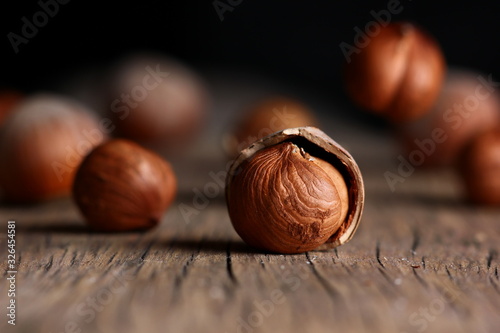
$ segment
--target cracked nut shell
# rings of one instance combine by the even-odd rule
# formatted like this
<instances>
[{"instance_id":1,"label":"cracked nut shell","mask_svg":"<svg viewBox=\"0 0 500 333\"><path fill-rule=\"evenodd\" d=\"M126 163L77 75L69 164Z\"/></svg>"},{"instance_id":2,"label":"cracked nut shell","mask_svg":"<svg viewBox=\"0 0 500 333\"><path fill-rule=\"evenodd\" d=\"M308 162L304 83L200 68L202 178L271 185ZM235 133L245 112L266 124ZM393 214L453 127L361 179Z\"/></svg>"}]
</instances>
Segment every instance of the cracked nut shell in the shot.
<instances>
[{"instance_id":1,"label":"cracked nut shell","mask_svg":"<svg viewBox=\"0 0 500 333\"><path fill-rule=\"evenodd\" d=\"M159 222L165 211L173 201L176 193L176 179L170 164L158 155L130 141L121 139L115 139L97 147L85 158L77 172L73 188L73 197L90 227L95 230L104 231L121 231L146 229L156 226Z\"/></svg>"},{"instance_id":2,"label":"cracked nut shell","mask_svg":"<svg viewBox=\"0 0 500 333\"><path fill-rule=\"evenodd\" d=\"M262 250L281 253L294 253L333 248L349 241L358 227L364 203L364 188L361 173L351 155L319 129L312 127L298 127L277 132L257 141L242 151L231 167L226 183L226 200L231 221L236 231L247 244Z\"/></svg>"}]
</instances>

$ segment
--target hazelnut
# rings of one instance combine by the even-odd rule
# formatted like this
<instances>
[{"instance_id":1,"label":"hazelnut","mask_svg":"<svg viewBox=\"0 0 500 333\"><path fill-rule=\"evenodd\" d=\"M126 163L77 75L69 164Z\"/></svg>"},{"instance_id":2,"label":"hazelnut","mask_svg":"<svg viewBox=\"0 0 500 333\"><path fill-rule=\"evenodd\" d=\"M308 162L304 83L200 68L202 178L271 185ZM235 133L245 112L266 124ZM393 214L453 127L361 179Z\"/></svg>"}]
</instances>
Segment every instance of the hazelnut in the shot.
<instances>
[{"instance_id":1,"label":"hazelnut","mask_svg":"<svg viewBox=\"0 0 500 333\"><path fill-rule=\"evenodd\" d=\"M495 128L482 133L475 137L464 150L460 157L460 170L464 182L466 193L470 201L480 204L500 206L500 125Z\"/></svg>"},{"instance_id":2,"label":"hazelnut","mask_svg":"<svg viewBox=\"0 0 500 333\"><path fill-rule=\"evenodd\" d=\"M5 121L0 132L0 184L5 200L18 203L40 201L62 196L69 194L76 169L83 158L91 148L103 141L106 137L101 131L94 115L84 107L73 101L59 96L44 94L40 94L25 99L15 107Z\"/></svg>"},{"instance_id":3,"label":"hazelnut","mask_svg":"<svg viewBox=\"0 0 500 333\"><path fill-rule=\"evenodd\" d=\"M226 198L231 221L236 231L247 244L256 248L268 251L282 253L298 253L318 249L326 249L338 246L350 240L358 226L364 203L364 188L360 171L349 153L318 129L313 127L300 127L280 131L257 141L242 151L231 167L226 185Z\"/></svg>"},{"instance_id":4,"label":"hazelnut","mask_svg":"<svg viewBox=\"0 0 500 333\"><path fill-rule=\"evenodd\" d=\"M235 156L243 149L247 147L255 141L275 132L289 128L309 126L313 126L317 124L314 114L306 105L296 100L282 96L274 96L263 100L252 106L246 111L244 116L239 123L233 133L228 139L226 143L226 149L230 156Z\"/></svg>"},{"instance_id":5,"label":"hazelnut","mask_svg":"<svg viewBox=\"0 0 500 333\"><path fill-rule=\"evenodd\" d=\"M122 139L114 139L97 147L84 159L77 172L73 188L73 198L92 229L102 231L121 231L145 229L150 228L158 224L165 211L173 201L176 193L176 179L170 164L158 155L130 141Z\"/></svg>"},{"instance_id":6,"label":"hazelnut","mask_svg":"<svg viewBox=\"0 0 500 333\"><path fill-rule=\"evenodd\" d=\"M174 60L163 57L142 56L129 59L120 65L112 85L110 108L110 115L116 127L116 136L136 141L152 147L160 146L164 149L172 151L179 147L181 143L186 143L196 136L203 124L209 106L208 93L198 76L186 66Z\"/></svg>"},{"instance_id":7,"label":"hazelnut","mask_svg":"<svg viewBox=\"0 0 500 333\"><path fill-rule=\"evenodd\" d=\"M500 123L500 98L497 91L485 79L481 80L481 76L477 73L460 70L453 70L448 73L439 97L431 111L420 120L400 126L397 130L403 144L404 153L408 154L416 150L422 150L426 155L422 165L426 167L447 166L452 166L467 143L478 134L494 127Z\"/></svg>"},{"instance_id":8,"label":"hazelnut","mask_svg":"<svg viewBox=\"0 0 500 333\"><path fill-rule=\"evenodd\" d=\"M422 116L431 108L437 97L443 80L445 69L445 60L437 43L432 37L417 27L409 23L402 22L400 23L393 23L380 27L380 32L370 40L369 44L361 48L359 53L353 53L351 60L345 67L345 83L347 92L355 103L361 107L396 122L413 120Z\"/></svg>"}]
</instances>

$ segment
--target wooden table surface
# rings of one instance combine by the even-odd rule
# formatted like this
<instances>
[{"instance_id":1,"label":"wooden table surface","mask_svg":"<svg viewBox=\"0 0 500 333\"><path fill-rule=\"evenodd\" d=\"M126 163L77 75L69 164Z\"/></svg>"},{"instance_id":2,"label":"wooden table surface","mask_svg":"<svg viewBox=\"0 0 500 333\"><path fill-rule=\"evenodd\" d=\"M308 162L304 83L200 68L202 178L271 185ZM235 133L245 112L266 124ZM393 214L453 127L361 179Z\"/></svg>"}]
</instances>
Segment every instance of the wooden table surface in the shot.
<instances>
[{"instance_id":1,"label":"wooden table surface","mask_svg":"<svg viewBox=\"0 0 500 333\"><path fill-rule=\"evenodd\" d=\"M334 115L325 115L322 122L324 130L347 147L358 161L365 178L367 200L362 221L356 234L350 242L330 252L312 252L296 255L282 255L257 252L243 243L231 227L223 196L223 189L213 175L223 176L226 162L220 148L220 134L225 125L213 120L205 138L183 157L173 161L180 183L178 199L168 211L159 227L147 232L108 234L89 232L70 199L28 207L1 207L0 212L0 250L2 261L0 332L219 332L500 332L500 210L468 206L461 201L459 182L451 171L417 172L391 192L383 176L384 171L394 171L398 166L393 142L388 135L343 121ZM17 274L16 279L16 326L7 324L7 222L10 218L16 221ZM225 101L217 105L214 119L225 119L229 110L260 93L232 98L222 81L213 80L215 99ZM316 101L316 108L336 108L330 101ZM202 200L196 193L203 193L210 186L213 191Z\"/></svg>"}]
</instances>

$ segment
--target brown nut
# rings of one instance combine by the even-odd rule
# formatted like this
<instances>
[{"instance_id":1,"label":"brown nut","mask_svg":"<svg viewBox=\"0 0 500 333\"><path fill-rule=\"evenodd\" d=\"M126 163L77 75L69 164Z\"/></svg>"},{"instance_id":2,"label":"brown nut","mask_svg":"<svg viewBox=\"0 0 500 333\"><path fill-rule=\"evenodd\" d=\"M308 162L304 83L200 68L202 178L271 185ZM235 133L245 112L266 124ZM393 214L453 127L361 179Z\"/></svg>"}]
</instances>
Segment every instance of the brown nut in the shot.
<instances>
[{"instance_id":1,"label":"brown nut","mask_svg":"<svg viewBox=\"0 0 500 333\"><path fill-rule=\"evenodd\" d=\"M44 94L40 94L25 99L15 107L5 121L0 133L0 159L4 162L0 163L0 186L7 201L19 203L42 201L69 194L76 170L83 157L95 146L101 143L106 137L95 117L91 112L74 101L59 96Z\"/></svg>"},{"instance_id":2,"label":"brown nut","mask_svg":"<svg viewBox=\"0 0 500 333\"><path fill-rule=\"evenodd\" d=\"M158 56L137 56L127 60L120 64L111 87L110 117L116 126L116 135L125 138L170 151L178 150L182 143L186 143L193 139L200 131L205 119L209 104L209 98L206 88L197 74L186 66L172 59Z\"/></svg>"},{"instance_id":3,"label":"brown nut","mask_svg":"<svg viewBox=\"0 0 500 333\"><path fill-rule=\"evenodd\" d=\"M227 139L226 148L230 156L236 156L243 149L249 146L255 141L275 132L289 128L309 126L315 126L317 123L313 112L304 104L296 100L282 96L273 96L259 102L251 107L235 129L233 134Z\"/></svg>"},{"instance_id":4,"label":"brown nut","mask_svg":"<svg viewBox=\"0 0 500 333\"><path fill-rule=\"evenodd\" d=\"M335 247L345 243L351 239L359 224L364 203L364 187L360 171L350 154L319 129L312 127L301 127L283 130L257 141L242 151L231 167L226 184L226 200L231 221L236 231L247 244L262 250L281 253L298 253L318 249L326 249Z\"/></svg>"},{"instance_id":5,"label":"brown nut","mask_svg":"<svg viewBox=\"0 0 500 333\"><path fill-rule=\"evenodd\" d=\"M361 107L396 122L413 120L422 116L431 108L439 93L445 72L445 61L438 44L432 37L417 27L409 23L401 22L381 26L378 34L371 38L368 45L359 48L359 52L353 53L350 61L345 67L344 78L347 92L355 103Z\"/></svg>"},{"instance_id":6,"label":"brown nut","mask_svg":"<svg viewBox=\"0 0 500 333\"><path fill-rule=\"evenodd\" d=\"M404 154L408 155L415 151L421 151L426 155L421 166L428 167L453 166L460 153L471 140L480 133L494 127L500 123L500 97L494 87L485 76L472 72L454 69L449 71L438 99L431 111L421 119L417 121L398 128L398 135L403 144Z\"/></svg>"},{"instance_id":7,"label":"brown nut","mask_svg":"<svg viewBox=\"0 0 500 333\"><path fill-rule=\"evenodd\" d=\"M463 152L460 159L460 170L464 183L467 196L471 202L480 204L500 206L500 126L495 127L497 128L482 133L473 139Z\"/></svg>"},{"instance_id":8,"label":"brown nut","mask_svg":"<svg viewBox=\"0 0 500 333\"><path fill-rule=\"evenodd\" d=\"M114 139L96 148L85 158L77 172L73 188L73 197L89 226L95 230L106 231L121 231L145 229L150 228L158 224L165 211L173 201L176 193L176 179L170 164L158 155L130 141L121 139Z\"/></svg>"},{"instance_id":9,"label":"brown nut","mask_svg":"<svg viewBox=\"0 0 500 333\"><path fill-rule=\"evenodd\" d=\"M3 124L3 123L6 118L18 103L22 100L23 96L20 92L15 91L11 90L3 90L5 91L0 91L0 125Z\"/></svg>"}]
</instances>

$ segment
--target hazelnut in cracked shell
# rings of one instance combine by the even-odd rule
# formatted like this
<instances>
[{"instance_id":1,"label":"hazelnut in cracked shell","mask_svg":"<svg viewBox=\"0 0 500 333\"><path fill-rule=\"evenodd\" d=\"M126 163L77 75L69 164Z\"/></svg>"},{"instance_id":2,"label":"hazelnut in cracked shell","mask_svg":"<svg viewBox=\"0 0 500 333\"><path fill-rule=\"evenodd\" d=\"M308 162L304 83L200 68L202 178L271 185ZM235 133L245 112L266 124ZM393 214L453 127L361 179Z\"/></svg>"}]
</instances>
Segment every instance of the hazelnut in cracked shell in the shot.
<instances>
[{"instance_id":1,"label":"hazelnut in cracked shell","mask_svg":"<svg viewBox=\"0 0 500 333\"><path fill-rule=\"evenodd\" d=\"M119 64L111 86L110 99L110 116L116 126L116 136L126 138L154 148L159 147L163 150L172 151L178 151L194 138L201 130L210 104L207 89L197 74L186 66L172 59L160 56L135 56L128 59Z\"/></svg>"},{"instance_id":2,"label":"hazelnut in cracked shell","mask_svg":"<svg viewBox=\"0 0 500 333\"><path fill-rule=\"evenodd\" d=\"M437 42L428 34L413 24L406 22L398 22L379 27L380 31L375 36L371 37L368 44L359 48L359 52L352 52L344 69L344 79L347 91L351 98L358 106L395 122L405 122L419 118L429 111L438 96L444 76L446 66L444 57Z\"/></svg>"},{"instance_id":3,"label":"hazelnut in cracked shell","mask_svg":"<svg viewBox=\"0 0 500 333\"><path fill-rule=\"evenodd\" d=\"M70 99L55 95L45 94L38 94L25 99L14 108L6 119L0 131L0 158L2 162L0 166L0 185L5 201L17 203L26 203L46 200L70 194L73 179L78 166L85 155L94 147L106 139L106 135L93 113L78 103Z\"/></svg>"},{"instance_id":4,"label":"hazelnut in cracked shell","mask_svg":"<svg viewBox=\"0 0 500 333\"><path fill-rule=\"evenodd\" d=\"M114 139L95 148L85 159L78 170L73 187L73 198L92 229L99 231L123 231L147 229L156 226L161 219L165 211L171 204L175 197L177 186L176 178L170 164L157 154L144 148L133 142L122 139Z\"/></svg>"},{"instance_id":5,"label":"hazelnut in cracked shell","mask_svg":"<svg viewBox=\"0 0 500 333\"><path fill-rule=\"evenodd\" d=\"M301 127L283 130L257 141L242 151L231 167L226 185L226 200L231 221L236 231L247 244L261 250L279 253L295 253L332 248L345 243L351 239L360 221L364 203L364 187L360 171L351 155L319 129L312 127Z\"/></svg>"}]
</instances>

